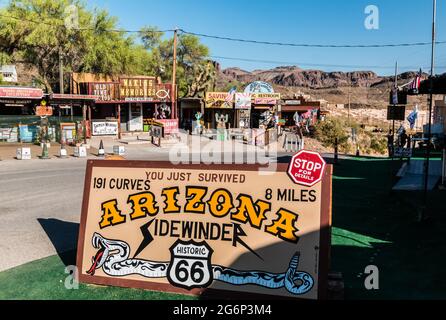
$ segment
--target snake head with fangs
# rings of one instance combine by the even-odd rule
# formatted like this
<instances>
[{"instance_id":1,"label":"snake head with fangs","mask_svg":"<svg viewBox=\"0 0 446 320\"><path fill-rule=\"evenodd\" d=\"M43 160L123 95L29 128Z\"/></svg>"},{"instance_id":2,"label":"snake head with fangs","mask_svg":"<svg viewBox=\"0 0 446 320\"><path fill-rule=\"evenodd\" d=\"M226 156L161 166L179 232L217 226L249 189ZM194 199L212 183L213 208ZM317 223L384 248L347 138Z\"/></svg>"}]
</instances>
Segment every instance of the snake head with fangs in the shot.
<instances>
[{"instance_id":1,"label":"snake head with fangs","mask_svg":"<svg viewBox=\"0 0 446 320\"><path fill-rule=\"evenodd\" d=\"M96 233L93 236L92 240L92 244L94 248L98 250L95 256L92 257L92 265L88 271L86 271L86 273L93 276L95 274L95 270L101 268L108 256L109 248L107 242L107 240L103 238L100 234Z\"/></svg>"}]
</instances>

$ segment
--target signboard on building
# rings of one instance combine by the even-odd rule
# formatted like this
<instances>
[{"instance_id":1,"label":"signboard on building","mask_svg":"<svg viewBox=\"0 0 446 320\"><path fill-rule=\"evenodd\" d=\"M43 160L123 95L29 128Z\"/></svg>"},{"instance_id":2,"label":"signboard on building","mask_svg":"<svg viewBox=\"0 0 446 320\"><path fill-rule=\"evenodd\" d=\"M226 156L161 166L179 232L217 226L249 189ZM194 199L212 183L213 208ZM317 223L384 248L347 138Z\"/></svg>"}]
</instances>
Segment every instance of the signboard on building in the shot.
<instances>
[{"instance_id":1,"label":"signboard on building","mask_svg":"<svg viewBox=\"0 0 446 320\"><path fill-rule=\"evenodd\" d=\"M53 114L53 108L50 106L41 105L36 107L36 116L45 117L54 115Z\"/></svg>"},{"instance_id":2,"label":"signboard on building","mask_svg":"<svg viewBox=\"0 0 446 320\"><path fill-rule=\"evenodd\" d=\"M118 121L101 121L99 122L95 121L93 122L92 123L92 135L94 136L109 135L117 135L118 133L119 128Z\"/></svg>"},{"instance_id":3,"label":"signboard on building","mask_svg":"<svg viewBox=\"0 0 446 320\"><path fill-rule=\"evenodd\" d=\"M33 88L19 87L0 87L0 98L11 98L32 99L40 99L43 97L43 93L42 89Z\"/></svg>"},{"instance_id":4,"label":"signboard on building","mask_svg":"<svg viewBox=\"0 0 446 320\"><path fill-rule=\"evenodd\" d=\"M158 84L156 88L156 93L155 95L158 100L163 101L171 101L172 99L172 85L170 84Z\"/></svg>"},{"instance_id":5,"label":"signboard on building","mask_svg":"<svg viewBox=\"0 0 446 320\"><path fill-rule=\"evenodd\" d=\"M271 84L261 81L256 81L251 83L245 88L244 93L274 93L274 90Z\"/></svg>"},{"instance_id":6,"label":"signboard on building","mask_svg":"<svg viewBox=\"0 0 446 320\"><path fill-rule=\"evenodd\" d=\"M120 99L124 101L153 101L156 96L157 91L156 88L156 77L121 77L120 80L120 88L119 86Z\"/></svg>"},{"instance_id":7,"label":"signboard on building","mask_svg":"<svg viewBox=\"0 0 446 320\"><path fill-rule=\"evenodd\" d=\"M258 165L227 165L208 167L201 165L173 165L168 162L102 161L88 160L78 248L77 261L80 282L102 285L110 285L198 295L215 290L307 299L325 298L327 283L330 238L331 166L327 166L322 182L310 187L295 184L287 173L287 165L279 165L276 173L260 175Z\"/></svg>"},{"instance_id":8,"label":"signboard on building","mask_svg":"<svg viewBox=\"0 0 446 320\"><path fill-rule=\"evenodd\" d=\"M205 98L206 108L224 108L226 109L233 108L234 99L234 95L233 93L223 92L207 92Z\"/></svg>"},{"instance_id":9,"label":"signboard on building","mask_svg":"<svg viewBox=\"0 0 446 320\"><path fill-rule=\"evenodd\" d=\"M235 96L235 109L251 109L252 97L250 93L236 93Z\"/></svg>"},{"instance_id":10,"label":"signboard on building","mask_svg":"<svg viewBox=\"0 0 446 320\"><path fill-rule=\"evenodd\" d=\"M117 100L116 97L116 88L115 83L97 82L99 83L89 83L89 95L93 95L97 97L97 101L110 101Z\"/></svg>"},{"instance_id":11,"label":"signboard on building","mask_svg":"<svg viewBox=\"0 0 446 320\"><path fill-rule=\"evenodd\" d=\"M160 120L155 120L163 124L164 132L165 135L176 134L180 133L179 132L179 123L178 119L158 119Z\"/></svg>"},{"instance_id":12,"label":"signboard on building","mask_svg":"<svg viewBox=\"0 0 446 320\"><path fill-rule=\"evenodd\" d=\"M302 103L302 101L300 100L286 100L285 103L287 105L301 105Z\"/></svg>"},{"instance_id":13,"label":"signboard on building","mask_svg":"<svg viewBox=\"0 0 446 320\"><path fill-rule=\"evenodd\" d=\"M252 94L252 98L255 104L266 105L275 105L277 102L281 97L280 93L255 93L257 94Z\"/></svg>"}]
</instances>

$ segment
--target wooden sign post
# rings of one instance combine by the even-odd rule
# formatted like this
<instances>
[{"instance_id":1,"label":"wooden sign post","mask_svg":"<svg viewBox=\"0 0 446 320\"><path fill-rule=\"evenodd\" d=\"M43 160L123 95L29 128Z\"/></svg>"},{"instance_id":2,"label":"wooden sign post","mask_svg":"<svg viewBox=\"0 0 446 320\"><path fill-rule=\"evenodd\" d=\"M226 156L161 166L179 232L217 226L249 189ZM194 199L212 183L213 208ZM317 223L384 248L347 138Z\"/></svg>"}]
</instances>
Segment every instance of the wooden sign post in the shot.
<instances>
[{"instance_id":1,"label":"wooden sign post","mask_svg":"<svg viewBox=\"0 0 446 320\"><path fill-rule=\"evenodd\" d=\"M173 165L167 162L116 161L88 160L77 256L80 281L85 283L147 289L195 295L215 293L233 297L248 297L255 295L307 299L325 299L329 264L332 166L325 166L321 174L321 181L310 187L297 184L288 173L292 165L278 165L278 170L270 174L260 174L258 165ZM291 171L301 169L294 167Z\"/></svg>"}]
</instances>

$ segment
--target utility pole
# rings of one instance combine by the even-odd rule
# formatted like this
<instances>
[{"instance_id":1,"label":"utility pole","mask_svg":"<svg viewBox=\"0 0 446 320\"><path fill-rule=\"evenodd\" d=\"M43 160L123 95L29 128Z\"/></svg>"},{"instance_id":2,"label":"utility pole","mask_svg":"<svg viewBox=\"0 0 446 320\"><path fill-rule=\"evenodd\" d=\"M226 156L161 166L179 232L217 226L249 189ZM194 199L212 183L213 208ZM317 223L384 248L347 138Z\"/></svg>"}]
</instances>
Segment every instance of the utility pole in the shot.
<instances>
[{"instance_id":1,"label":"utility pole","mask_svg":"<svg viewBox=\"0 0 446 320\"><path fill-rule=\"evenodd\" d=\"M433 0L433 8L432 31L431 59L430 87L429 90L429 111L427 143L425 170L424 193L424 210L421 210L420 215L420 221L424 220L425 216L425 212L424 212L427 207L428 193L429 174L430 158L431 150L432 128L432 118L433 96L433 83L435 60L435 53L436 31L436 0Z\"/></svg>"},{"instance_id":2,"label":"utility pole","mask_svg":"<svg viewBox=\"0 0 446 320\"><path fill-rule=\"evenodd\" d=\"M177 115L177 103L176 99L177 95L176 84L176 77L177 57L177 44L178 28L175 28L174 33L173 54L172 85L172 118L176 119Z\"/></svg>"},{"instance_id":3,"label":"utility pole","mask_svg":"<svg viewBox=\"0 0 446 320\"><path fill-rule=\"evenodd\" d=\"M398 98L398 62L396 62L395 67L395 72L394 89ZM395 138L395 119L393 119L392 122L392 133ZM393 106L395 110L396 105L394 103ZM392 100L394 100L393 98L392 96Z\"/></svg>"},{"instance_id":4,"label":"utility pole","mask_svg":"<svg viewBox=\"0 0 446 320\"><path fill-rule=\"evenodd\" d=\"M62 50L63 49L59 48L59 76L60 94L64 94L64 78L63 63Z\"/></svg>"},{"instance_id":5,"label":"utility pole","mask_svg":"<svg viewBox=\"0 0 446 320\"><path fill-rule=\"evenodd\" d=\"M350 118L351 102L351 93L352 79L352 75L350 72L349 81L349 85L348 102L348 122L350 126Z\"/></svg>"}]
</instances>

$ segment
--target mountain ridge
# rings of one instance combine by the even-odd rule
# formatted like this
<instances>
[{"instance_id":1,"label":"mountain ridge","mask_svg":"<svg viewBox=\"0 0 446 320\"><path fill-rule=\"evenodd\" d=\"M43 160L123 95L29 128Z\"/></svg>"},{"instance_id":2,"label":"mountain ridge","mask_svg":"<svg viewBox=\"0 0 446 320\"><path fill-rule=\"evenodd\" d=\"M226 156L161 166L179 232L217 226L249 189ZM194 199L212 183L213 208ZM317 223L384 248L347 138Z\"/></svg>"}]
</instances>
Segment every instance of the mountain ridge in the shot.
<instances>
[{"instance_id":1,"label":"mountain ridge","mask_svg":"<svg viewBox=\"0 0 446 320\"><path fill-rule=\"evenodd\" d=\"M343 72L339 71L327 72L321 70L311 69L302 69L297 66L280 66L272 69L247 71L237 67L223 69L219 72L221 80L228 82L235 81L245 83L256 81L263 81L268 82L274 85L289 87L297 87L313 89L327 89L352 86L357 87L375 87L388 86L394 82L394 76L380 76L374 72L365 70L361 71ZM410 82L419 72L410 71L399 74L398 77L399 84ZM423 73L424 76L428 75Z\"/></svg>"}]
</instances>

